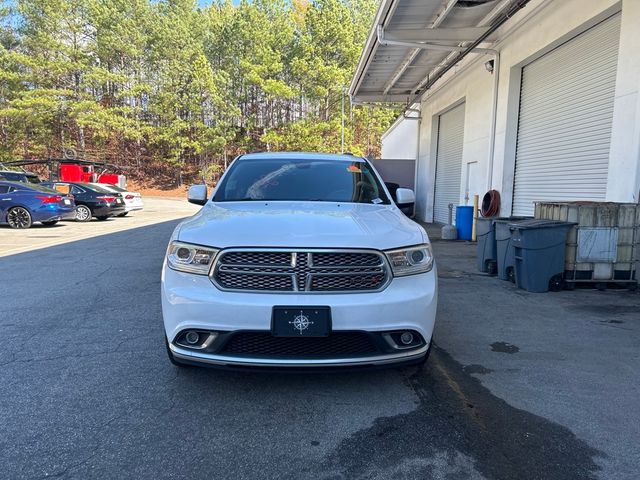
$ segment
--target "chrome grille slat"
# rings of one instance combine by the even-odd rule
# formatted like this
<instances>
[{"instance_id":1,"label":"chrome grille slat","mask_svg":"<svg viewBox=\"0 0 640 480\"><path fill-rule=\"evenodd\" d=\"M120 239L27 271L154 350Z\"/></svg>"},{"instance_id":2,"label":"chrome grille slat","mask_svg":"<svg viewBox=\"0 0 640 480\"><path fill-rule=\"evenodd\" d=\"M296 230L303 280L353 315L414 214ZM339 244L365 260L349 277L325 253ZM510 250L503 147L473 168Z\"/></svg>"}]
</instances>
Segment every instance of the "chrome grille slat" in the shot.
<instances>
[{"instance_id":1,"label":"chrome grille slat","mask_svg":"<svg viewBox=\"0 0 640 480\"><path fill-rule=\"evenodd\" d=\"M391 277L386 261L382 253L354 250L279 250L229 249L219 253L212 270L211 278L215 285L224 290L248 292L298 292L311 293L352 292L356 291L369 292L378 291L386 287Z\"/></svg>"}]
</instances>

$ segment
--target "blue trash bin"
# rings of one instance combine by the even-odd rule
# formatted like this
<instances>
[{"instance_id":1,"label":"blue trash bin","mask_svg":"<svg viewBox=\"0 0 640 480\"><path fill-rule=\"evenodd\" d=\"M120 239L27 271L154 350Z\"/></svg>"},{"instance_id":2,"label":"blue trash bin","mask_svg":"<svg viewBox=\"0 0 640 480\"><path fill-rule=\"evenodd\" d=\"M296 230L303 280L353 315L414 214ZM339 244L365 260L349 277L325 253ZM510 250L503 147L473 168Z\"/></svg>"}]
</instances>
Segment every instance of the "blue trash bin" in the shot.
<instances>
[{"instance_id":1,"label":"blue trash bin","mask_svg":"<svg viewBox=\"0 0 640 480\"><path fill-rule=\"evenodd\" d=\"M456 206L456 227L459 240L472 240L473 216L473 206Z\"/></svg>"}]
</instances>

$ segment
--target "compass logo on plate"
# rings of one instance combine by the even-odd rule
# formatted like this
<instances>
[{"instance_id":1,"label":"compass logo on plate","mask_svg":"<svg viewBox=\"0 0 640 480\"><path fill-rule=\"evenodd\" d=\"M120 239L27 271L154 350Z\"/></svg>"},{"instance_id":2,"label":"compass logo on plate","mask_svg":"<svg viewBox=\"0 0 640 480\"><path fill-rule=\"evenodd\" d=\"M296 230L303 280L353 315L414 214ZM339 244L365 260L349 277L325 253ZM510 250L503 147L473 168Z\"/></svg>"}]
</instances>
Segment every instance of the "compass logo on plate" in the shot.
<instances>
[{"instance_id":1,"label":"compass logo on plate","mask_svg":"<svg viewBox=\"0 0 640 480\"><path fill-rule=\"evenodd\" d=\"M294 317L293 321L290 321L289 324L292 324L295 329L302 335L303 331L309 328L310 325L314 324L314 322L309 320L309 318L300 311L300 313Z\"/></svg>"}]
</instances>

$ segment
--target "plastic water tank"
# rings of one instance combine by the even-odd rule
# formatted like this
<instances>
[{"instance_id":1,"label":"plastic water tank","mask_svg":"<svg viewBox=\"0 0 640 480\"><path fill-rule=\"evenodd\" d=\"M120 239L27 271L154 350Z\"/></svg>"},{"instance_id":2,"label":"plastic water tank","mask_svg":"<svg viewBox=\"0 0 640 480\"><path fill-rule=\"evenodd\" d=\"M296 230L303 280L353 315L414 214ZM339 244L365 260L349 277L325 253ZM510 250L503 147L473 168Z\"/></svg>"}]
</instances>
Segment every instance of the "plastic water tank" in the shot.
<instances>
[{"instance_id":1,"label":"plastic water tank","mask_svg":"<svg viewBox=\"0 0 640 480\"><path fill-rule=\"evenodd\" d=\"M456 206L456 227L459 240L472 240L473 216L473 206Z\"/></svg>"}]
</instances>

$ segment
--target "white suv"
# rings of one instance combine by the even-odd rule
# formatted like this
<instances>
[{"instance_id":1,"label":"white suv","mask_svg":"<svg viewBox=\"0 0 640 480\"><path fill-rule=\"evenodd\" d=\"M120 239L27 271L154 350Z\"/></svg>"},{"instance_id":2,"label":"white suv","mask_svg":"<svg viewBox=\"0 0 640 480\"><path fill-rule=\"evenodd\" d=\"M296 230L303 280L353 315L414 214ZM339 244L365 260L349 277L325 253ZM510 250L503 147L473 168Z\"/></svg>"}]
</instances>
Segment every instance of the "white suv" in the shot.
<instances>
[{"instance_id":1,"label":"white suv","mask_svg":"<svg viewBox=\"0 0 640 480\"><path fill-rule=\"evenodd\" d=\"M162 274L162 306L169 358L173 363L230 367L347 367L423 363L429 352L436 313L437 279L431 247L425 230L407 217L396 206L415 202L412 190L397 188L394 201L369 161L349 155L297 153L260 153L238 156L221 179L210 200L205 185L193 185L189 191L189 201L204 206L197 214L178 225L170 240Z\"/></svg>"}]
</instances>

